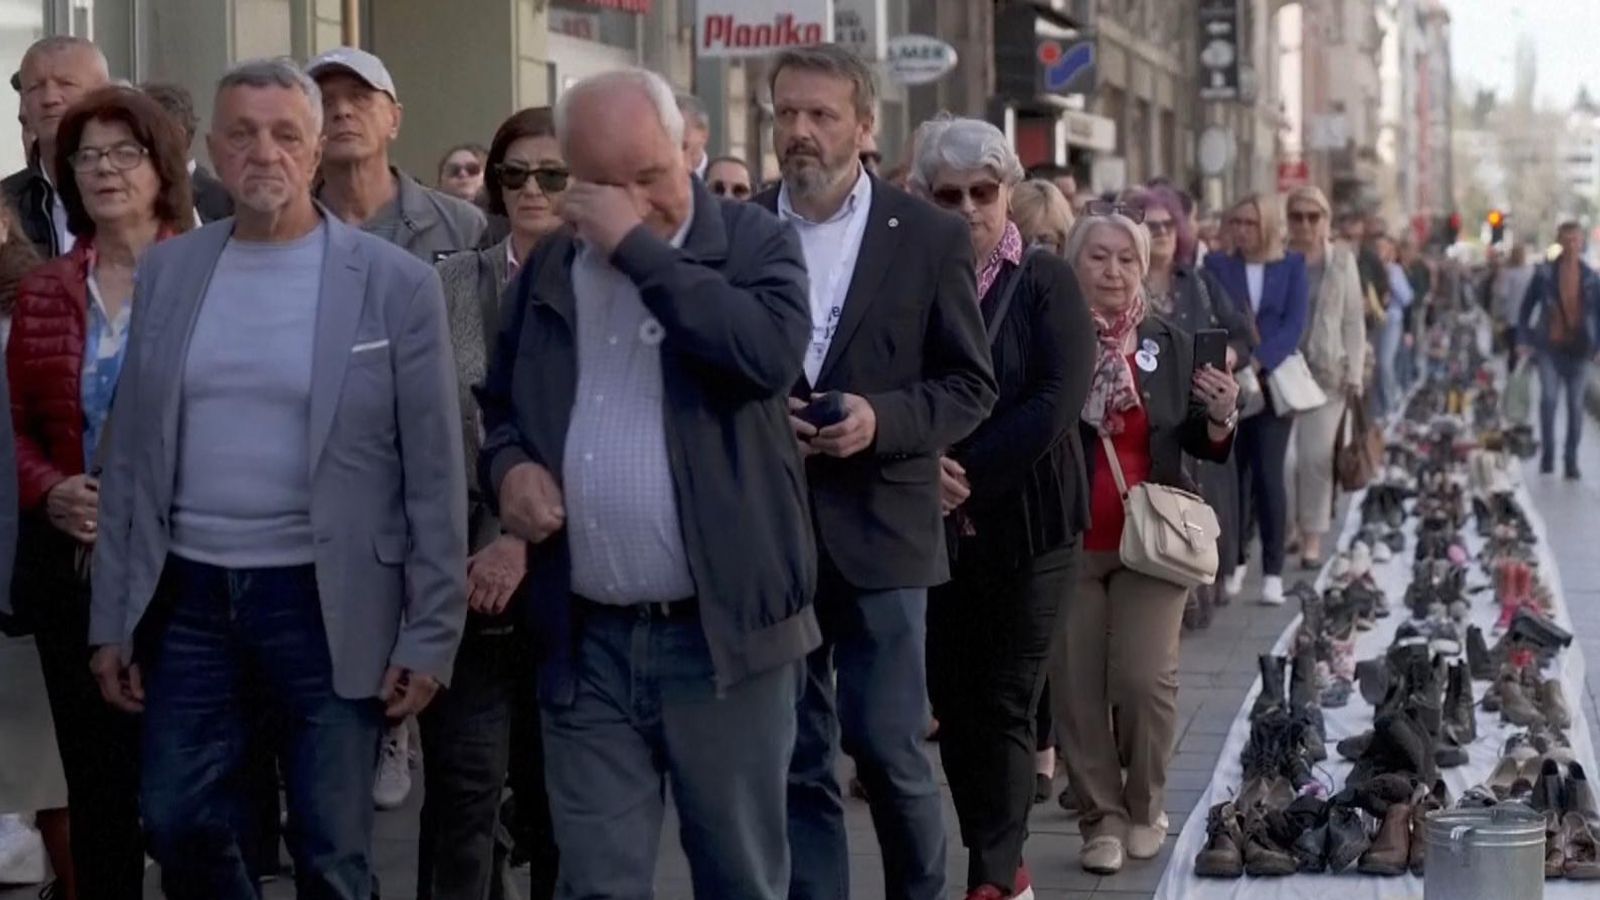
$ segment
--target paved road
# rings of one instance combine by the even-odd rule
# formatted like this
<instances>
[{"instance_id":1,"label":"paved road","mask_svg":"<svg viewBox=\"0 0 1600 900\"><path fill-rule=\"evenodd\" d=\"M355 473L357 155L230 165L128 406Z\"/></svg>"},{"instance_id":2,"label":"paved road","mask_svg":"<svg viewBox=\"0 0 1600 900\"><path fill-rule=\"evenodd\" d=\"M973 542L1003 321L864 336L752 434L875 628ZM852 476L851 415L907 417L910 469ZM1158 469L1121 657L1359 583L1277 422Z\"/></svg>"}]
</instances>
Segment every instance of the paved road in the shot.
<instances>
[{"instance_id":1,"label":"paved road","mask_svg":"<svg viewBox=\"0 0 1600 900\"><path fill-rule=\"evenodd\" d=\"M1295 613L1291 607L1272 609L1239 602L1219 610L1211 629L1184 636L1181 671L1180 735L1169 781L1168 808L1175 836L1209 780L1225 734L1255 674L1254 656L1272 643ZM1579 643L1590 665L1584 699L1596 745L1600 747L1600 553L1595 553L1596 510L1600 500L1600 438L1591 437L1585 444L1582 466L1589 479L1577 485L1528 472L1532 494L1549 527ZM1130 900L1150 897L1164 869L1168 853L1147 862L1133 861L1116 877L1102 878L1085 873L1075 864L1080 841L1075 822L1052 803L1037 808L1027 853L1039 900ZM386 900L413 899L417 805L420 801L420 786L405 809L379 816L375 852ZM848 818L851 831L854 896L861 900L883 897L876 843L864 803L852 802ZM661 900L690 900L687 871L673 833L664 836L657 883ZM964 859L948 799L946 817L950 827L950 880L954 897L963 881ZM286 900L294 895L287 883L268 886L268 900ZM0 900L31 900L33 889L0 890ZM158 898L152 869L149 898Z\"/></svg>"}]
</instances>

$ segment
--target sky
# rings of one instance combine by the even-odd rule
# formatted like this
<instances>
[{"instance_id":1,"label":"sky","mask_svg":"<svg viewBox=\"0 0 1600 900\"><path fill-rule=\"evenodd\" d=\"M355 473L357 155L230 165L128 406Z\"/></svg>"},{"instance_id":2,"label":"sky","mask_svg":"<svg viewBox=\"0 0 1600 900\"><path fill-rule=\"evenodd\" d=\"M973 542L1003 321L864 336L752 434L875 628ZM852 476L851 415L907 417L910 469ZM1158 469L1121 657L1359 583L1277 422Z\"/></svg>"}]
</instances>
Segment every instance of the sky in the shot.
<instances>
[{"instance_id":1,"label":"sky","mask_svg":"<svg viewBox=\"0 0 1600 900\"><path fill-rule=\"evenodd\" d=\"M1510 97L1514 83L1514 52L1518 34L1528 34L1537 49L1538 65L1535 96L1540 102L1564 108L1574 100L1579 83L1588 85L1591 95L1600 98L1600 0L1444 0L1451 15L1453 67L1458 90L1474 85L1496 88L1501 98Z\"/></svg>"}]
</instances>

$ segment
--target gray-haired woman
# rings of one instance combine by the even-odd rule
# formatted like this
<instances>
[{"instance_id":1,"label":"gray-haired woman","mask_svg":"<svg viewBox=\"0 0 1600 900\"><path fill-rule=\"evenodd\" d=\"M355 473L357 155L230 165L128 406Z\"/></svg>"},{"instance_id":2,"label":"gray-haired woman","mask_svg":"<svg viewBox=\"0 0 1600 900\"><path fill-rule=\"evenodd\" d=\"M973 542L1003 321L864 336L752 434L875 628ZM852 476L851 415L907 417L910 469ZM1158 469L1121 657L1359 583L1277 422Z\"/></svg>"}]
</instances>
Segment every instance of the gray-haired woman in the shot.
<instances>
[{"instance_id":1,"label":"gray-haired woman","mask_svg":"<svg viewBox=\"0 0 1600 900\"><path fill-rule=\"evenodd\" d=\"M978 292L1000 394L989 419L940 460L952 580L930 594L927 637L930 694L940 723L941 753L969 855L968 896L1000 898L1022 895L1032 887L1021 857L1034 790L1035 712L1043 686L1055 623L1075 570L1078 534L1088 522L1082 456L1075 421L1088 393L1094 328L1069 266L1055 253L1025 251L1019 230L1008 218L1011 191L1023 170L1003 135L991 125L972 118L937 122L922 130L911 175L913 188L967 221L978 266Z\"/></svg>"},{"instance_id":2,"label":"gray-haired woman","mask_svg":"<svg viewBox=\"0 0 1600 900\"><path fill-rule=\"evenodd\" d=\"M1190 336L1148 311L1145 284L1150 263L1150 241L1140 208L1096 200L1087 204L1068 241L1067 253L1094 321L1093 377L1078 423L1086 446L1092 524L1083 536L1083 555L1062 616L1063 648L1051 676L1063 757L1081 816L1081 866L1092 873L1111 874L1121 870L1125 854L1140 859L1157 856L1169 826L1163 809L1166 771L1176 732L1179 637L1187 592L1184 588L1125 568L1118 553L1125 517L1118 471L1129 488L1144 482L1188 487L1183 470L1184 454L1211 461L1225 460L1231 451L1237 417L1237 384L1230 376L1207 365L1196 370Z\"/></svg>"}]
</instances>

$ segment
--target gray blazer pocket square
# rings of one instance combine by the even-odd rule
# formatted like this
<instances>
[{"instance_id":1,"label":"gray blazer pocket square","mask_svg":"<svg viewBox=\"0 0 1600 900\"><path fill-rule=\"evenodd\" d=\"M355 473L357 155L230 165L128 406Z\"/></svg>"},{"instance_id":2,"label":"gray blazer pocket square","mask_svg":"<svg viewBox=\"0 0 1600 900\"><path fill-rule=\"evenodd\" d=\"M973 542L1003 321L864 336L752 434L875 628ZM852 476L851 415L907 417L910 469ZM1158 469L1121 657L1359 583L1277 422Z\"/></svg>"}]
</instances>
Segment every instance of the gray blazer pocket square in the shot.
<instances>
[{"instance_id":1,"label":"gray blazer pocket square","mask_svg":"<svg viewBox=\"0 0 1600 900\"><path fill-rule=\"evenodd\" d=\"M351 352L353 355L383 349L388 347L391 342L387 339L378 340L360 343L353 346Z\"/></svg>"}]
</instances>

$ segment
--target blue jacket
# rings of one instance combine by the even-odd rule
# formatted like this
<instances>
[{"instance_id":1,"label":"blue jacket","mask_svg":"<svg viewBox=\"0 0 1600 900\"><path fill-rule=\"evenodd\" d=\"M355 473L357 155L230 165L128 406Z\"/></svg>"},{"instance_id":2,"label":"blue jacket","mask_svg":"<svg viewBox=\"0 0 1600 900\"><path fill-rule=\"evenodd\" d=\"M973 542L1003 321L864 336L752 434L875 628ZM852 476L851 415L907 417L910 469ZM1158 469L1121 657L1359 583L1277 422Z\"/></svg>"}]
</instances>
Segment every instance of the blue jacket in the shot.
<instances>
[{"instance_id":1,"label":"blue jacket","mask_svg":"<svg viewBox=\"0 0 1600 900\"><path fill-rule=\"evenodd\" d=\"M1537 267L1522 298L1518 317L1517 340L1542 352L1548 350L1550 327L1549 317L1559 301L1557 263L1546 263ZM1580 261L1580 290L1582 298L1583 316L1588 335L1588 350L1590 355L1600 349L1600 275Z\"/></svg>"},{"instance_id":2,"label":"blue jacket","mask_svg":"<svg viewBox=\"0 0 1600 900\"><path fill-rule=\"evenodd\" d=\"M810 328L808 284L801 244L794 230L754 204L720 200L695 179L693 220L681 250L638 226L617 247L610 262L637 284L642 301L665 329L661 352L667 446L691 575L719 688L803 658L822 641L813 607L817 560L804 474L785 401L799 377ZM503 299L500 335L479 398L487 435L479 457L479 482L497 515L499 487L510 468L527 460L544 465L559 481L577 380L576 303L571 276L576 238L564 228L537 246ZM565 532L530 547L522 601L541 659L539 689L546 702L570 706L577 687L574 663L579 627L570 587L570 556Z\"/></svg>"},{"instance_id":3,"label":"blue jacket","mask_svg":"<svg viewBox=\"0 0 1600 900\"><path fill-rule=\"evenodd\" d=\"M1282 259L1265 265L1260 306L1253 315L1259 342L1254 352L1264 374L1271 372L1299 347L1308 322L1308 288L1304 256L1290 251ZM1245 261L1241 256L1212 253L1205 259L1204 265L1225 287L1239 309L1248 313L1251 307Z\"/></svg>"}]
</instances>

